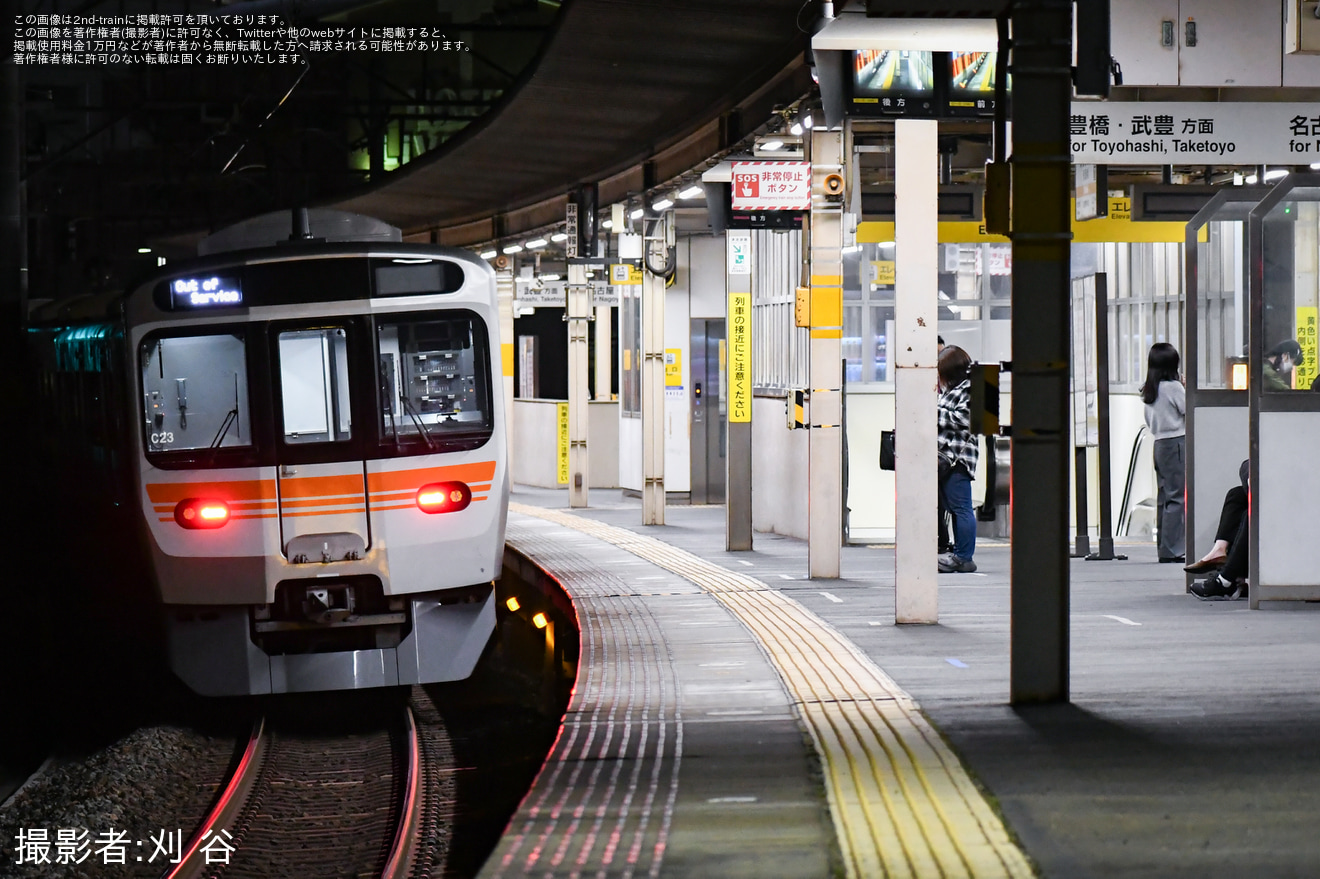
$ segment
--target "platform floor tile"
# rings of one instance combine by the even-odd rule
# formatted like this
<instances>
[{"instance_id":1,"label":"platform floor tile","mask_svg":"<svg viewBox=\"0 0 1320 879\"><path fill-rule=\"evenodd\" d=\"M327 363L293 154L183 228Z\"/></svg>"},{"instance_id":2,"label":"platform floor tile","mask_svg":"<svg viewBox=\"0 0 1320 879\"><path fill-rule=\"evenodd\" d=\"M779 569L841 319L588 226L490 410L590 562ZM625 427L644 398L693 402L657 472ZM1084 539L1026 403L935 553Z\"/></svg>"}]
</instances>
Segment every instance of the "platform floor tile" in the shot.
<instances>
[{"instance_id":1,"label":"platform floor tile","mask_svg":"<svg viewBox=\"0 0 1320 879\"><path fill-rule=\"evenodd\" d=\"M663 542L572 513L513 504L510 511L581 532L675 574L717 599L757 638L790 695L793 708L814 745L823 769L825 789L845 875L852 877L1031 877L1030 865L980 791L908 694L839 632L791 598L755 578L733 572Z\"/></svg>"},{"instance_id":2,"label":"platform floor tile","mask_svg":"<svg viewBox=\"0 0 1320 879\"><path fill-rule=\"evenodd\" d=\"M481 877L543 876L564 877L823 877L840 873L829 820L797 718L785 689L761 648L734 615L697 585L586 534L549 521L515 514L509 518L508 544L559 579L572 598L582 634L578 679L558 738L539 775L482 872Z\"/></svg>"}]
</instances>

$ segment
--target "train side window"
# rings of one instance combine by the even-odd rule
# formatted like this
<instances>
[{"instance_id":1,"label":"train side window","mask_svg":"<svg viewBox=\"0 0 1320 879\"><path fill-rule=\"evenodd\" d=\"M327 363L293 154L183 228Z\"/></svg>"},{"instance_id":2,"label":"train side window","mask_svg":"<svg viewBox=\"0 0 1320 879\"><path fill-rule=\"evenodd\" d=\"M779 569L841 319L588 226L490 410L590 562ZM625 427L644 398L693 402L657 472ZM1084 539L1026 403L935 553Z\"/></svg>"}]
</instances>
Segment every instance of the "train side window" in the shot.
<instances>
[{"instance_id":1,"label":"train side window","mask_svg":"<svg viewBox=\"0 0 1320 879\"><path fill-rule=\"evenodd\" d=\"M182 336L152 336L142 342L139 351L143 399L142 415L148 452L166 452L252 446L244 336L243 331L227 330L223 332Z\"/></svg>"},{"instance_id":2,"label":"train side window","mask_svg":"<svg viewBox=\"0 0 1320 879\"><path fill-rule=\"evenodd\" d=\"M281 332L278 336L279 366L284 441L289 444L336 442L350 439L352 434L346 331L341 327Z\"/></svg>"},{"instance_id":3,"label":"train side window","mask_svg":"<svg viewBox=\"0 0 1320 879\"><path fill-rule=\"evenodd\" d=\"M379 318L377 322L380 435L386 445L419 444L448 448L459 437L483 439L491 432L489 357L485 325L474 315L454 312L438 318L434 314Z\"/></svg>"}]
</instances>

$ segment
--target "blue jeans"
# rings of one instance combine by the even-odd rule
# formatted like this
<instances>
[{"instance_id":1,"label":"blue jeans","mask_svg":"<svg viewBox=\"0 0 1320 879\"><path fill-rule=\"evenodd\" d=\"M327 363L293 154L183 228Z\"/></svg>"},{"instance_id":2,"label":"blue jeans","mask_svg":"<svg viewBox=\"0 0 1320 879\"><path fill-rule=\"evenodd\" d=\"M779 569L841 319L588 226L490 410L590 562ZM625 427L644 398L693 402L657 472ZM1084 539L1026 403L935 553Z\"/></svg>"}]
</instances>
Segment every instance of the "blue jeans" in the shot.
<instances>
[{"instance_id":1,"label":"blue jeans","mask_svg":"<svg viewBox=\"0 0 1320 879\"><path fill-rule=\"evenodd\" d=\"M946 479L941 489L946 507L953 516L955 542L953 552L959 559L972 560L975 549L976 524L971 495L972 478L960 467L955 467Z\"/></svg>"}]
</instances>

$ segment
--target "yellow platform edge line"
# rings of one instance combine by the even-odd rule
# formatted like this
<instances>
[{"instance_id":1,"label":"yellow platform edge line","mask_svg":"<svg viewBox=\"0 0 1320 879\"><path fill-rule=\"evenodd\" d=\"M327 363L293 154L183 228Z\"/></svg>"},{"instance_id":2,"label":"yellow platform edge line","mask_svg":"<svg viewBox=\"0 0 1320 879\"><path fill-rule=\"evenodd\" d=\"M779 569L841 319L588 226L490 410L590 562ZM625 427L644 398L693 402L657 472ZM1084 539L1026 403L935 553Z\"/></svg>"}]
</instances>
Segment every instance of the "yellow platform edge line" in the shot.
<instances>
[{"instance_id":1,"label":"yellow platform edge line","mask_svg":"<svg viewBox=\"0 0 1320 879\"><path fill-rule=\"evenodd\" d=\"M726 569L656 539L569 513L512 503L509 509L581 531L639 556L694 583L717 598L764 643L826 768L827 797L848 876L863 879L871 876L1034 877L1028 861L957 758L921 714L915 701L851 642L796 601L757 579ZM878 815L875 807L883 804L885 815Z\"/></svg>"}]
</instances>

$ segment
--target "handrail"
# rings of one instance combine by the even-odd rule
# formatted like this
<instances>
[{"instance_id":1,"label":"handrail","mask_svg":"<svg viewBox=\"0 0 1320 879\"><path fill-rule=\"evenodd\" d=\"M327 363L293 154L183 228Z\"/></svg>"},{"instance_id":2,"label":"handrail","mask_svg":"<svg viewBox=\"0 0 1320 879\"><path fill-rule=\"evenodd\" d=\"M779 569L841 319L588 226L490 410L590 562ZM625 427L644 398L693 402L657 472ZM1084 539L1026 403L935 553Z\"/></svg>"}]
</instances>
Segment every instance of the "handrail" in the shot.
<instances>
[{"instance_id":1,"label":"handrail","mask_svg":"<svg viewBox=\"0 0 1320 879\"><path fill-rule=\"evenodd\" d=\"M1120 518L1116 531L1124 536L1128 536L1127 527L1130 523L1130 511L1129 506L1135 475L1135 469L1142 439L1147 434L1147 428L1143 423L1140 427L1134 439L1130 458L1123 498L1120 509Z\"/></svg>"}]
</instances>

